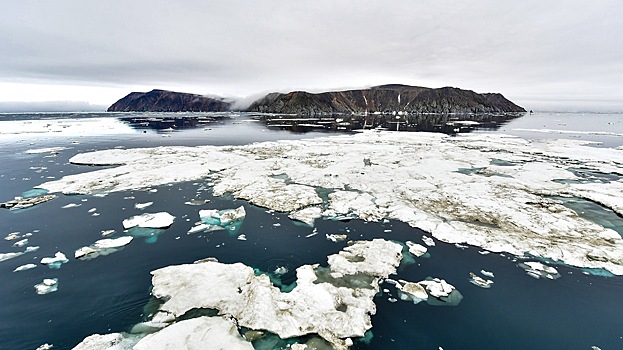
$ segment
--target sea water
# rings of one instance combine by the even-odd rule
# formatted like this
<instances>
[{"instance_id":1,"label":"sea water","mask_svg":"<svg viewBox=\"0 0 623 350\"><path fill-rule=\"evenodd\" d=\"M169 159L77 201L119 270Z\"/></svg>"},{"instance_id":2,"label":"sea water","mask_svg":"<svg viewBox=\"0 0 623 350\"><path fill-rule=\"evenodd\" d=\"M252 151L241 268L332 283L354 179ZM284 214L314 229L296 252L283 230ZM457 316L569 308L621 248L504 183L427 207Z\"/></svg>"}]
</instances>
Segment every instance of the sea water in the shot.
<instances>
[{"instance_id":1,"label":"sea water","mask_svg":"<svg viewBox=\"0 0 623 350\"><path fill-rule=\"evenodd\" d=\"M88 335L127 331L146 317L144 307L150 303L151 271L168 265L188 263L213 256L223 263L241 262L272 275L283 285L293 283L297 266L318 263L326 266L327 255L338 253L347 243L327 241L325 234L346 234L349 240L382 238L403 242L409 240L420 243L423 232L396 221L377 222L316 220L314 236L311 227L294 223L285 215L254 206L244 201L212 196L210 179L159 186L144 191L115 192L104 196L63 196L25 210L0 210L0 239L11 233L28 234L28 246L40 246L39 250L0 263L0 301L0 349L35 349L43 343L53 344L55 349L70 349ZM400 300L394 286L385 282L375 300L377 309L366 341L356 341L353 349L557 349L623 348L623 302L620 296L623 289L623 278L591 275L578 269L556 266L563 277L556 280L534 279L519 268L515 257L503 254L484 254L478 247L460 248L437 241L429 250L430 255L401 266L393 278L418 281L430 276L442 278L456 287L464 297L459 306L437 306ZM0 201L9 200L50 179L94 169L67 163L71 156L88 151L118 147L154 147L162 145L231 145L270 140L327 136L322 132L297 133L272 129L245 115L229 116L199 127L164 131L129 124L120 119L128 115L104 114L83 115L47 114L0 116ZM529 138L553 137L554 127L568 132L556 134L602 143L595 146L612 147L621 146L621 115L537 114L473 132L503 132ZM101 239L101 231L115 230L111 237L123 236L122 221L134 215L165 210L176 217L172 226L145 237L137 236L129 245L114 253L87 261L73 260L73 251ZM218 231L188 235L188 231L199 219L199 209L235 209L242 204L248 214L238 232ZM495 275L491 289L483 289L469 283L469 272L492 271ZM42 257L52 256L60 250L71 260L59 269L52 269L38 263ZM34 286L46 278L58 278L58 291L45 295L36 295ZM1 239L0 253L24 251L12 246L15 242ZM29 263L37 264L37 268L13 273L14 268ZM31 154L26 151L53 147L55 151ZM193 199L208 202L199 206L183 204ZM143 210L135 208L135 203L154 202ZM586 129L587 125L601 125L594 129ZM238 240L242 233L248 239Z\"/></svg>"}]
</instances>

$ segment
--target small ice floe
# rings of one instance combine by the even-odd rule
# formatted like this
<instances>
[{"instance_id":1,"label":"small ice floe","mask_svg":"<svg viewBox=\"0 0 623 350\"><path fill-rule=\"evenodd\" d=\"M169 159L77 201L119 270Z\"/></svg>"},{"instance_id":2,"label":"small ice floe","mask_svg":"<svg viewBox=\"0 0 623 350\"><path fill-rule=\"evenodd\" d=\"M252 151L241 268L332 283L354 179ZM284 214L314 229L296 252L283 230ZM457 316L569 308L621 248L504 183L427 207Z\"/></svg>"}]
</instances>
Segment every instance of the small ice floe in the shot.
<instances>
[{"instance_id":1,"label":"small ice floe","mask_svg":"<svg viewBox=\"0 0 623 350\"><path fill-rule=\"evenodd\" d=\"M44 195L40 196L32 197L28 198L16 197L12 200L0 204L0 208L13 209L22 209L31 207L51 200L57 197L54 195Z\"/></svg>"},{"instance_id":2,"label":"small ice floe","mask_svg":"<svg viewBox=\"0 0 623 350\"><path fill-rule=\"evenodd\" d=\"M595 345L591 346L591 349L594 350L601 350L601 348L597 346L593 346Z\"/></svg>"},{"instance_id":3,"label":"small ice floe","mask_svg":"<svg viewBox=\"0 0 623 350\"><path fill-rule=\"evenodd\" d=\"M426 245L430 247L435 246L435 244L434 240L430 237L423 235L422 235L421 239Z\"/></svg>"},{"instance_id":4,"label":"small ice floe","mask_svg":"<svg viewBox=\"0 0 623 350\"><path fill-rule=\"evenodd\" d=\"M273 272L274 274L279 276L282 275L286 274L289 270L286 266L278 266Z\"/></svg>"},{"instance_id":5,"label":"small ice floe","mask_svg":"<svg viewBox=\"0 0 623 350\"><path fill-rule=\"evenodd\" d=\"M9 233L4 239L8 241L18 239L21 237L20 234L20 232L11 232L13 233Z\"/></svg>"},{"instance_id":6,"label":"small ice floe","mask_svg":"<svg viewBox=\"0 0 623 350\"><path fill-rule=\"evenodd\" d=\"M97 257L101 255L107 255L120 250L122 248L128 244L133 240L133 236L124 236L119 238L111 239L105 239L99 240L89 246L83 247L76 250L74 255L76 259L81 260L90 260Z\"/></svg>"},{"instance_id":7,"label":"small ice floe","mask_svg":"<svg viewBox=\"0 0 623 350\"><path fill-rule=\"evenodd\" d=\"M313 237L314 236L318 234L318 232L317 228L314 228L311 233L305 236L307 238Z\"/></svg>"},{"instance_id":8,"label":"small ice floe","mask_svg":"<svg viewBox=\"0 0 623 350\"><path fill-rule=\"evenodd\" d=\"M35 349L37 350L49 350L53 349L53 345L51 344L45 343Z\"/></svg>"},{"instance_id":9,"label":"small ice floe","mask_svg":"<svg viewBox=\"0 0 623 350\"><path fill-rule=\"evenodd\" d=\"M247 239L245 235L244 234L240 234L237 238L239 240L241 240L246 241Z\"/></svg>"},{"instance_id":10,"label":"small ice floe","mask_svg":"<svg viewBox=\"0 0 623 350\"><path fill-rule=\"evenodd\" d=\"M190 200L185 202L184 204L194 206L198 206L203 205L210 202L210 200L202 200L196 199L192 199Z\"/></svg>"},{"instance_id":11,"label":"small ice floe","mask_svg":"<svg viewBox=\"0 0 623 350\"><path fill-rule=\"evenodd\" d=\"M133 206L137 209L141 210L150 206L154 203L152 202L148 202L144 203L137 203Z\"/></svg>"},{"instance_id":12,"label":"small ice floe","mask_svg":"<svg viewBox=\"0 0 623 350\"><path fill-rule=\"evenodd\" d=\"M491 253L488 251L482 250L484 251L478 251L478 253L482 255L487 255Z\"/></svg>"},{"instance_id":13,"label":"small ice floe","mask_svg":"<svg viewBox=\"0 0 623 350\"><path fill-rule=\"evenodd\" d=\"M96 217L102 215L99 213L96 212L92 213L92 216Z\"/></svg>"},{"instance_id":14,"label":"small ice floe","mask_svg":"<svg viewBox=\"0 0 623 350\"><path fill-rule=\"evenodd\" d=\"M3 261L11 259L22 255L27 253L37 251L39 248L39 246L34 246L30 247L26 247L25 251L21 252L1 253L0 254L0 262Z\"/></svg>"},{"instance_id":15,"label":"small ice floe","mask_svg":"<svg viewBox=\"0 0 623 350\"><path fill-rule=\"evenodd\" d=\"M534 278L539 279L543 277L552 280L554 280L561 277L557 270L553 267L545 265L539 262L533 261L523 262L518 264L518 266L524 269L528 275Z\"/></svg>"},{"instance_id":16,"label":"small ice floe","mask_svg":"<svg viewBox=\"0 0 623 350\"><path fill-rule=\"evenodd\" d=\"M274 223L273 226L276 227L280 227L281 225L281 223Z\"/></svg>"},{"instance_id":17,"label":"small ice floe","mask_svg":"<svg viewBox=\"0 0 623 350\"><path fill-rule=\"evenodd\" d=\"M66 205L61 207L62 208L64 209L78 207L82 205L83 204L77 203L70 203Z\"/></svg>"},{"instance_id":18,"label":"small ice floe","mask_svg":"<svg viewBox=\"0 0 623 350\"><path fill-rule=\"evenodd\" d=\"M34 287L36 291L37 294L42 295L51 293L57 291L58 287L58 279L56 278L47 278L42 281L42 283L36 284Z\"/></svg>"},{"instance_id":19,"label":"small ice floe","mask_svg":"<svg viewBox=\"0 0 623 350\"><path fill-rule=\"evenodd\" d=\"M159 212L157 213L147 213L140 215L134 216L130 218L123 220L122 224L125 229L136 227L149 228L166 228L172 225L175 218L176 217L166 212Z\"/></svg>"},{"instance_id":20,"label":"small ice floe","mask_svg":"<svg viewBox=\"0 0 623 350\"><path fill-rule=\"evenodd\" d=\"M482 278L478 276L472 272L470 272L470 283L471 283L482 288L490 288L491 286L494 282L490 280Z\"/></svg>"},{"instance_id":21,"label":"small ice floe","mask_svg":"<svg viewBox=\"0 0 623 350\"><path fill-rule=\"evenodd\" d=\"M201 221L189 230L187 234L192 234L200 232L207 232L221 230L226 230L235 234L239 229L246 216L246 212L243 205L235 209L215 210L217 209L205 210L200 210L199 214Z\"/></svg>"},{"instance_id":22,"label":"small ice floe","mask_svg":"<svg viewBox=\"0 0 623 350\"><path fill-rule=\"evenodd\" d=\"M136 198L133 196L127 196L122 199L126 200L133 200Z\"/></svg>"},{"instance_id":23,"label":"small ice floe","mask_svg":"<svg viewBox=\"0 0 623 350\"><path fill-rule=\"evenodd\" d=\"M38 265L30 263L32 264L28 264L22 265L14 269L13 272L18 272L32 269L38 267L36 266Z\"/></svg>"},{"instance_id":24,"label":"small ice floe","mask_svg":"<svg viewBox=\"0 0 623 350\"><path fill-rule=\"evenodd\" d=\"M429 277L422 281L415 283L401 280L397 286L399 293L400 299L411 301L416 304L422 301L426 301L429 305L440 306L455 306L459 304L463 297L459 291L452 285L442 279Z\"/></svg>"},{"instance_id":25,"label":"small ice floe","mask_svg":"<svg viewBox=\"0 0 623 350\"><path fill-rule=\"evenodd\" d=\"M13 244L13 247L22 247L28 245L29 241L27 238L25 239L24 239L17 241Z\"/></svg>"},{"instance_id":26,"label":"small ice floe","mask_svg":"<svg viewBox=\"0 0 623 350\"><path fill-rule=\"evenodd\" d=\"M463 250L469 248L469 246L460 244L459 243L455 243L454 245L455 247Z\"/></svg>"},{"instance_id":27,"label":"small ice floe","mask_svg":"<svg viewBox=\"0 0 623 350\"><path fill-rule=\"evenodd\" d=\"M101 235L102 237L106 237L111 235L115 233L116 231L113 229L109 229L111 230L103 230L101 231Z\"/></svg>"},{"instance_id":28,"label":"small ice floe","mask_svg":"<svg viewBox=\"0 0 623 350\"><path fill-rule=\"evenodd\" d=\"M24 152L26 154L42 154L46 153L57 154L61 151L69 148L63 147L48 147L50 148L30 149Z\"/></svg>"},{"instance_id":29,"label":"small ice floe","mask_svg":"<svg viewBox=\"0 0 623 350\"><path fill-rule=\"evenodd\" d=\"M493 272L488 271L484 270L480 270L480 273L484 276L488 277L493 278L495 277Z\"/></svg>"},{"instance_id":30,"label":"small ice floe","mask_svg":"<svg viewBox=\"0 0 623 350\"><path fill-rule=\"evenodd\" d=\"M47 265L50 269L60 269L61 265L69 261L66 257L62 252L57 252L54 257L45 257L41 259L41 264Z\"/></svg>"},{"instance_id":31,"label":"small ice floe","mask_svg":"<svg viewBox=\"0 0 623 350\"><path fill-rule=\"evenodd\" d=\"M88 213L95 213L97 210L97 208L92 208L88 210Z\"/></svg>"},{"instance_id":32,"label":"small ice floe","mask_svg":"<svg viewBox=\"0 0 623 350\"><path fill-rule=\"evenodd\" d=\"M410 253L417 257L421 257L427 253L427 248L419 244L409 241L407 241L406 244L408 246L409 250Z\"/></svg>"},{"instance_id":33,"label":"small ice floe","mask_svg":"<svg viewBox=\"0 0 623 350\"><path fill-rule=\"evenodd\" d=\"M347 235L345 234L326 234L326 239L333 242L339 242L343 241L347 239Z\"/></svg>"}]
</instances>

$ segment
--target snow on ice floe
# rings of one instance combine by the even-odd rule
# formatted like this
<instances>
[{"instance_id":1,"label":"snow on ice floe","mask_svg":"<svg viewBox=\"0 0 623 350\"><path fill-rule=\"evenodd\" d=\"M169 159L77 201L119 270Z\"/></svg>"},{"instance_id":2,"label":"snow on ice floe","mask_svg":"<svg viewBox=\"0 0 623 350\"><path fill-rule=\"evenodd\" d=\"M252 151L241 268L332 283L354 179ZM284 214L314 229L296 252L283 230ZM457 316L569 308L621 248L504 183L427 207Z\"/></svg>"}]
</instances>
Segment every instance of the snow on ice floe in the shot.
<instances>
[{"instance_id":1,"label":"snow on ice floe","mask_svg":"<svg viewBox=\"0 0 623 350\"><path fill-rule=\"evenodd\" d=\"M37 265L32 263L28 264L22 265L14 269L13 272L17 272L29 270L37 267Z\"/></svg>"},{"instance_id":2,"label":"snow on ice floe","mask_svg":"<svg viewBox=\"0 0 623 350\"><path fill-rule=\"evenodd\" d=\"M235 336L234 344L240 343L234 328L220 318L195 318L192 323L181 324L186 321L172 323L190 311L197 309L215 309L222 315L229 315L235 319L238 327L272 332L283 339L316 334L330 343L334 349L343 350L352 345L351 337L361 337L372 327L370 317L377 309L372 299L379 290L379 281L396 271L402 257L400 244L380 239L353 242L337 254L328 257L328 268L317 265L304 265L297 269L296 287L288 293L282 292L271 283L269 276L263 274L256 276L253 269L240 263L226 264L207 259L199 263L166 267L152 272L152 295L163 302L156 314L144 325L163 329L140 340L137 345L145 341L145 350L156 344L156 338L161 342L171 342L171 348L182 348L186 338L182 334L196 334L193 329L202 333L212 323L213 332L206 333L204 341L211 344ZM117 343L122 342L125 336L109 336ZM92 342L92 335L81 343ZM87 349L82 344L75 349Z\"/></svg>"},{"instance_id":3,"label":"snow on ice floe","mask_svg":"<svg viewBox=\"0 0 623 350\"><path fill-rule=\"evenodd\" d=\"M18 252L0 253L0 262L3 261L18 257L27 253L33 252L38 250L40 248L37 246L33 246L29 247L25 247L27 248L22 252Z\"/></svg>"},{"instance_id":4,"label":"snow on ice floe","mask_svg":"<svg viewBox=\"0 0 623 350\"><path fill-rule=\"evenodd\" d=\"M579 267L608 270L616 275L623 275L623 239L614 231L580 217L551 196L583 197L623 215L623 181L572 182L579 177L569 169L581 167L597 173L623 173L623 150L592 147L585 141L563 139L532 141L506 135L468 134L452 137L442 134L422 133L363 132L356 134L313 139L257 143L243 146L165 147L124 150L115 149L75 155L70 162L82 164L116 164L116 167L67 176L38 186L53 192L78 193L100 193L147 188L168 183L209 178L214 182L213 194L249 200L253 204L293 215L307 208L321 207L323 217L370 220L396 219L428 232L437 240L447 243L476 246L491 252L507 252L518 256L529 255ZM317 212L305 217L314 218ZM363 159L370 159L367 167Z\"/></svg>"},{"instance_id":5,"label":"snow on ice floe","mask_svg":"<svg viewBox=\"0 0 623 350\"><path fill-rule=\"evenodd\" d=\"M46 265L51 269L60 269L62 265L63 264L69 262L69 261L65 255L61 252L56 252L58 253L55 253L54 257L45 257L41 259L40 263Z\"/></svg>"},{"instance_id":6,"label":"snow on ice floe","mask_svg":"<svg viewBox=\"0 0 623 350\"><path fill-rule=\"evenodd\" d=\"M202 220L194 225L188 232L188 234L193 234L201 232L208 232L222 230L226 230L231 233L237 233L246 216L246 212L243 205L234 209L229 209L219 210L215 209L201 210L199 212L200 220Z\"/></svg>"},{"instance_id":7,"label":"snow on ice floe","mask_svg":"<svg viewBox=\"0 0 623 350\"><path fill-rule=\"evenodd\" d=\"M532 261L527 261L518 264L518 266L524 269L528 275L532 277L537 279L544 278L552 280L557 279L561 277L559 273L556 268L546 265L540 262Z\"/></svg>"},{"instance_id":8,"label":"snow on ice floe","mask_svg":"<svg viewBox=\"0 0 623 350\"><path fill-rule=\"evenodd\" d=\"M118 238L110 239L105 239L99 240L89 246L82 247L75 251L74 255L76 259L83 260L90 260L102 255L107 255L120 250L122 248L127 245L133 240L133 236L123 236Z\"/></svg>"},{"instance_id":9,"label":"snow on ice floe","mask_svg":"<svg viewBox=\"0 0 623 350\"><path fill-rule=\"evenodd\" d=\"M122 224L125 230L135 227L148 228L166 228L172 225L175 218L176 217L166 212L160 212L156 213L147 213L131 217L127 219L123 220Z\"/></svg>"},{"instance_id":10,"label":"snow on ice floe","mask_svg":"<svg viewBox=\"0 0 623 350\"><path fill-rule=\"evenodd\" d=\"M410 282L401 280L395 284L399 292L398 295L403 300L412 301L415 305L425 300L429 305L440 306L455 306L459 304L463 298L462 294L452 285L447 282L443 279L429 277L427 279L417 282Z\"/></svg>"},{"instance_id":11,"label":"snow on ice floe","mask_svg":"<svg viewBox=\"0 0 623 350\"><path fill-rule=\"evenodd\" d=\"M42 295L48 294L57 291L58 287L58 279L56 278L46 278L40 283L35 285L34 287L37 294Z\"/></svg>"}]
</instances>

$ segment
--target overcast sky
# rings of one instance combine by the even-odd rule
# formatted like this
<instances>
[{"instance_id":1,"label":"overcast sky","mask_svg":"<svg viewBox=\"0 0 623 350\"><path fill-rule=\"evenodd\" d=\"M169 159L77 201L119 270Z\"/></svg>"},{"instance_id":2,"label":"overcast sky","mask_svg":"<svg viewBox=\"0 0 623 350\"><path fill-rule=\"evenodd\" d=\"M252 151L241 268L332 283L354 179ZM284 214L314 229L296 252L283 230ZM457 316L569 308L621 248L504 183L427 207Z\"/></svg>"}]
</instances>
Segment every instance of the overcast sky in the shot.
<instances>
[{"instance_id":1,"label":"overcast sky","mask_svg":"<svg viewBox=\"0 0 623 350\"><path fill-rule=\"evenodd\" d=\"M433 87L453 86L478 92L499 92L527 109L572 110L576 109L623 110L623 0L478 0L408 0L400 1L330 0L298 1L290 0L236 1L180 0L4 0L0 14L0 108L20 102L75 101L76 105L109 105L132 91L148 91L154 88L222 96L251 97L263 92L300 90L317 91L367 87L380 84L397 83Z\"/></svg>"}]
</instances>

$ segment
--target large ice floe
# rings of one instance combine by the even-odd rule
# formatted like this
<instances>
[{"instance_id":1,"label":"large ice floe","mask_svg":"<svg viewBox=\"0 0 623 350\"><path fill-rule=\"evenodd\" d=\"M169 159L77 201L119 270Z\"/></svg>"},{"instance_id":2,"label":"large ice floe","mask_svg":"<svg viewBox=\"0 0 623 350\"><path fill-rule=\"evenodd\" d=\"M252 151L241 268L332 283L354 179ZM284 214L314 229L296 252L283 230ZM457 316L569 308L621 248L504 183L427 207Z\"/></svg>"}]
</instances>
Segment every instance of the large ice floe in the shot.
<instances>
[{"instance_id":1,"label":"large ice floe","mask_svg":"<svg viewBox=\"0 0 623 350\"><path fill-rule=\"evenodd\" d=\"M524 255L592 269L604 269L623 276L623 240L618 233L581 217L552 196L583 198L623 214L623 150L594 147L586 141L560 139L535 141L497 134L475 134L452 136L429 133L399 133L370 131L356 134L306 140L267 142L242 146L166 147L135 149L114 149L75 155L70 161L79 164L119 166L64 177L38 186L53 192L76 193L98 193L145 188L166 183L194 180L209 177L214 184L213 193L247 200L253 204L288 213L294 219L309 223L320 217L371 220L396 219L431 233L435 239L449 243L470 244L494 252L507 252L520 256ZM613 176L609 181L587 181L578 176L577 168Z\"/></svg>"},{"instance_id":2,"label":"large ice floe","mask_svg":"<svg viewBox=\"0 0 623 350\"><path fill-rule=\"evenodd\" d=\"M153 284L152 295L163 303L151 320L136 328L162 329L137 341L138 335L114 334L89 336L74 349L136 349L189 348L185 342L203 341L209 344L232 343L230 349L252 349L251 343L239 337L237 327L274 333L283 339L317 334L337 350L350 348L353 337L363 337L365 332L372 327L370 315L375 314L376 308L373 299L379 288L379 281L394 273L402 257L400 244L380 239L353 242L337 254L328 256L328 267L322 267L317 264L300 266L297 270L296 288L287 293L274 286L267 275L255 275L253 268L240 263L226 264L207 259L194 264L171 266L153 271ZM184 320L193 310L215 309L221 317L209 317L203 316Z\"/></svg>"}]
</instances>

